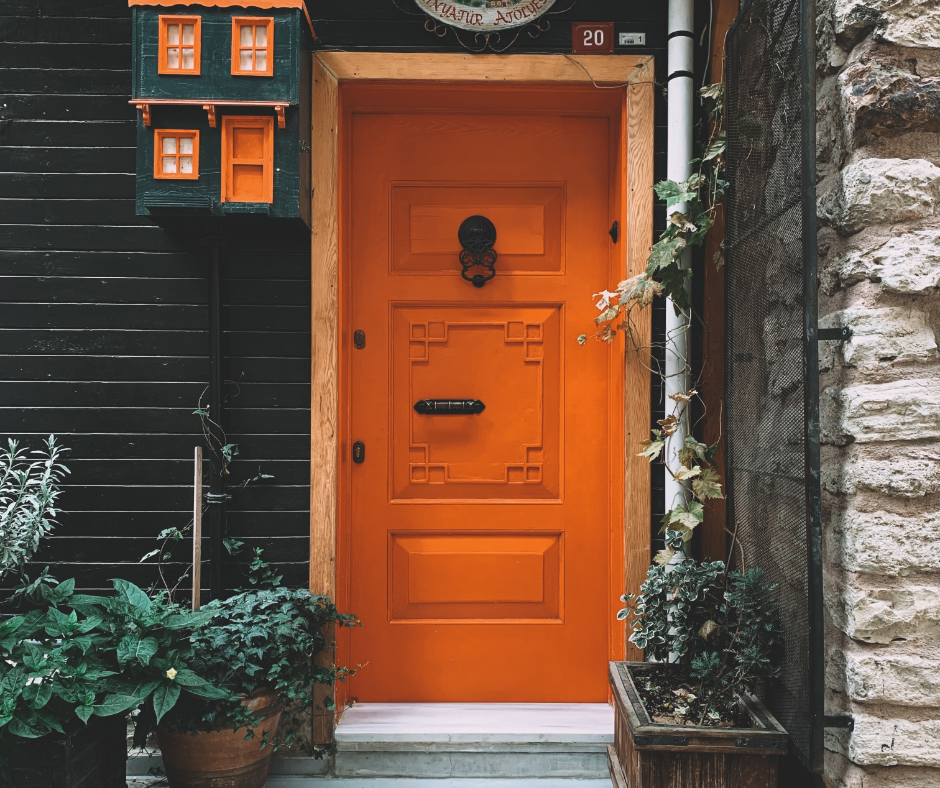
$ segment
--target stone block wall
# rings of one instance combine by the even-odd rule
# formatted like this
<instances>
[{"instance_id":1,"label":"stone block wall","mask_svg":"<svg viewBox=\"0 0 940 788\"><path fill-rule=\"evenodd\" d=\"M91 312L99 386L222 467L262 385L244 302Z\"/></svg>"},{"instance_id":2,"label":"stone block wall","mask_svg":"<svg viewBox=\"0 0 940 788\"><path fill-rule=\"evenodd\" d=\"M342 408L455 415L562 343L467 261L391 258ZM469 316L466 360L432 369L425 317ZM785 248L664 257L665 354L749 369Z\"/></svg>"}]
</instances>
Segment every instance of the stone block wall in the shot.
<instances>
[{"instance_id":1,"label":"stone block wall","mask_svg":"<svg viewBox=\"0 0 940 788\"><path fill-rule=\"evenodd\" d=\"M827 622L827 714L848 713L855 718L855 731L827 731L827 783L836 788L940 788L940 360L936 341L940 324L940 2L936 0L818 0L818 183L821 327L852 326L850 341L821 343L822 470Z\"/></svg>"}]
</instances>

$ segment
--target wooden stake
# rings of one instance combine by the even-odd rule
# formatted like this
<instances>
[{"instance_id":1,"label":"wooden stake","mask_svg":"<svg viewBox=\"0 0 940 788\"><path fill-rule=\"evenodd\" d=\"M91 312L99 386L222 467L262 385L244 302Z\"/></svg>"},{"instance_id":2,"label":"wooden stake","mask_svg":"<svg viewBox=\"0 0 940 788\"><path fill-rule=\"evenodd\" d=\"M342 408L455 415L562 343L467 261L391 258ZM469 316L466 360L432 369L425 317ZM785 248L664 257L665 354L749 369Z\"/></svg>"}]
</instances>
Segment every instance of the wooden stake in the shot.
<instances>
[{"instance_id":1,"label":"wooden stake","mask_svg":"<svg viewBox=\"0 0 940 788\"><path fill-rule=\"evenodd\" d=\"M202 529L202 472L203 452L201 447L195 447L195 454L193 528L193 557L192 580L192 610L199 610L200 606L201 584L201 551Z\"/></svg>"}]
</instances>

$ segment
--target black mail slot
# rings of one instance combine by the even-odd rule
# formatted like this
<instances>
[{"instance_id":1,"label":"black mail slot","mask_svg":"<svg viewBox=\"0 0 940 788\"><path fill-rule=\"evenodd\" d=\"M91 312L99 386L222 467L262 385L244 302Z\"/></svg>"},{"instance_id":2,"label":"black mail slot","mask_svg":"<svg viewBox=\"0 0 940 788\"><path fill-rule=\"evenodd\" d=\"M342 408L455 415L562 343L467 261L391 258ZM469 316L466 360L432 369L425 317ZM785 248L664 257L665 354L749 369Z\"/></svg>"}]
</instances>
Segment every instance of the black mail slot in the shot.
<instances>
[{"instance_id":1,"label":"black mail slot","mask_svg":"<svg viewBox=\"0 0 940 788\"><path fill-rule=\"evenodd\" d=\"M485 405L482 401L473 399L422 399L415 403L414 410L420 414L429 415L466 415L479 414L485 409Z\"/></svg>"}]
</instances>

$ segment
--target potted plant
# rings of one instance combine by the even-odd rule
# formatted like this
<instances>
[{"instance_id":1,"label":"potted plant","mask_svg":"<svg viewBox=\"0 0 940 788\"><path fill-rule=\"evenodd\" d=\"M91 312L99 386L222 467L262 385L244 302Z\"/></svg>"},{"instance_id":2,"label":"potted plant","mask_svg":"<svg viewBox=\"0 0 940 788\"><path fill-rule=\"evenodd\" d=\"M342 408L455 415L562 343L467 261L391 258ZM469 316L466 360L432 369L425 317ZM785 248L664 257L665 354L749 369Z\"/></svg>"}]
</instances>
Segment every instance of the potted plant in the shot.
<instances>
[{"instance_id":1,"label":"potted plant","mask_svg":"<svg viewBox=\"0 0 940 788\"><path fill-rule=\"evenodd\" d=\"M25 572L43 537L54 528L61 482L68 470L59 460L64 451L51 435L44 451L28 453L11 439L8 450L0 453L0 580L11 577L20 581L6 608L15 614L0 622L0 787L67 788L92 785L113 788L126 785L126 714L147 700L165 712L182 692L208 698L229 698L229 693L212 687L185 667L191 630L210 617L181 610L159 595L154 600L134 585L115 579L115 597L76 596L74 579L59 583L45 570L32 582Z\"/></svg>"},{"instance_id":2,"label":"potted plant","mask_svg":"<svg viewBox=\"0 0 940 788\"><path fill-rule=\"evenodd\" d=\"M751 691L762 682L775 678L779 671L775 663L783 637L771 586L766 583L760 569L725 574L724 563L681 559L670 564L651 567L639 595L627 595L619 618L633 617L631 639L653 662L611 662L609 676L615 703L615 744L608 748L610 771L615 788L700 788L704 785L746 785L756 788L777 788L777 757L786 754L789 736Z\"/></svg>"},{"instance_id":3,"label":"potted plant","mask_svg":"<svg viewBox=\"0 0 940 788\"><path fill-rule=\"evenodd\" d=\"M186 698L165 715L158 714L155 706L144 705L139 725L154 725L170 788L237 786L241 788L260 788L264 785L273 752L294 738L293 728L285 733L278 729L282 720L300 721L300 714L314 706L312 688L315 683L331 683L345 678L351 671L328 664L317 658L332 645L326 637L333 625L351 626L357 623L356 618L339 613L328 598L282 587L255 588L208 604L199 612L212 617L191 636L193 670L230 694L230 698L215 702L195 697Z\"/></svg>"},{"instance_id":4,"label":"potted plant","mask_svg":"<svg viewBox=\"0 0 940 788\"><path fill-rule=\"evenodd\" d=\"M123 720L105 720L93 716L102 681L110 674L96 648L100 639L90 633L96 622L59 608L72 596L74 581L59 584L45 572L32 583L25 572L43 537L56 527L57 503L68 468L61 463L63 450L50 435L44 450L30 452L10 438L7 449L0 452L0 580L18 584L17 591L5 602L6 613L17 613L0 622L0 786L69 786L92 783L107 788L124 786L125 752Z\"/></svg>"},{"instance_id":5,"label":"potted plant","mask_svg":"<svg viewBox=\"0 0 940 788\"><path fill-rule=\"evenodd\" d=\"M610 343L622 331L628 344L660 379L672 402L649 440L643 441L639 455L662 464L669 479L671 506L662 519L665 548L657 554L638 595L627 595L619 619L633 616L631 640L653 663L610 663L609 678L615 702L615 744L608 748L611 775L615 788L702 788L709 786L776 787L776 758L787 751L788 735L751 692L778 674L775 662L781 637L773 586L766 584L760 568L727 572L725 562L701 562L689 557L695 534L713 500L723 498L720 472L714 463L719 444L705 445L694 436L693 411L704 412L705 404L699 394L703 381L690 365L682 327L657 347L663 360L657 361L642 326L649 326L649 316L640 314L665 295L683 327L700 320L692 306L687 249L703 245L717 214L724 188L723 84L714 84L700 90L706 110L708 137L685 182L661 181L653 189L672 211L666 228L649 252L646 271L598 294L595 338ZM743 564L743 550L730 531L729 555L736 545ZM719 267L723 261L720 247L713 260Z\"/></svg>"}]
</instances>

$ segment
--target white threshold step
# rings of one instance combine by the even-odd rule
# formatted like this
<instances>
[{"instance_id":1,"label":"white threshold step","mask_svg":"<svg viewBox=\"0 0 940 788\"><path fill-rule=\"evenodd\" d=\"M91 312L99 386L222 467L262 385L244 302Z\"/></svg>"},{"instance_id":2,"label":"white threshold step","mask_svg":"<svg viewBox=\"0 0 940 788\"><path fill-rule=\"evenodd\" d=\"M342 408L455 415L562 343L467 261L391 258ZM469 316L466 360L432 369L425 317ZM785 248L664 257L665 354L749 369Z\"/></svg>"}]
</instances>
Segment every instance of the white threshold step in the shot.
<instances>
[{"instance_id":1,"label":"white threshold step","mask_svg":"<svg viewBox=\"0 0 940 788\"><path fill-rule=\"evenodd\" d=\"M336 730L335 775L342 778L486 778L521 779L530 778L603 779L607 777L606 745L613 742L614 717L612 708L606 704L375 703L358 705L346 710Z\"/></svg>"}]
</instances>

